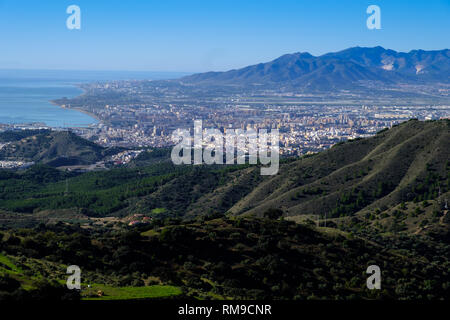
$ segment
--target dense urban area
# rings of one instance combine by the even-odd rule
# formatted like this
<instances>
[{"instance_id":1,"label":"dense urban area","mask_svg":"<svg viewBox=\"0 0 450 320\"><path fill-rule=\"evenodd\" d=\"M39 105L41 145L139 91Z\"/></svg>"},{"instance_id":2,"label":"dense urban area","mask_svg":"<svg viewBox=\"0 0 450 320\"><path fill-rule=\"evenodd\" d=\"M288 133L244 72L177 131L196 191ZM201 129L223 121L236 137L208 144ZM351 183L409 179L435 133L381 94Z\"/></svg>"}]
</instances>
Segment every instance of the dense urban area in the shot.
<instances>
[{"instance_id":1,"label":"dense urban area","mask_svg":"<svg viewBox=\"0 0 450 320\"><path fill-rule=\"evenodd\" d=\"M352 101L345 103L346 97L338 96L334 102L332 97L321 97L313 95L286 93L282 95L266 92L257 95L249 93L220 94L216 96L198 95L178 89L156 87L149 82L118 81L112 82L86 84L81 87L86 91L83 95L72 99L63 98L54 102L65 108L74 108L91 115L100 121L87 127L70 128L74 133L106 147L119 146L130 148L143 147L166 147L175 144L171 133L177 129L189 129L193 132L194 120L203 120L203 128L217 128L224 133L231 129L257 130L264 129L278 129L280 133L280 155L300 155L319 151L328 148L340 141L370 136L383 129L412 118L423 120L436 120L450 117L450 105L409 104L405 105L385 104L359 104ZM28 124L2 124L0 130L40 128L47 128L42 122Z\"/></svg>"}]
</instances>

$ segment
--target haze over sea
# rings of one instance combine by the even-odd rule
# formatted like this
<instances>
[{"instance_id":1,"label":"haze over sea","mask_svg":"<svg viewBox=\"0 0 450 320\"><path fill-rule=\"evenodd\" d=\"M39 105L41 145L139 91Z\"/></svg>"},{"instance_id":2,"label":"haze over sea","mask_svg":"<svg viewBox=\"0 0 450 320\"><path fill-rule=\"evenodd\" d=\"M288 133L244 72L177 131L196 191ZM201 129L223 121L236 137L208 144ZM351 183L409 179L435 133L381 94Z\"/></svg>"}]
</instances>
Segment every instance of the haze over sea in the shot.
<instances>
[{"instance_id":1,"label":"haze over sea","mask_svg":"<svg viewBox=\"0 0 450 320\"><path fill-rule=\"evenodd\" d=\"M53 70L0 70L0 123L17 124L36 122L40 122L52 127L84 127L97 122L94 118L76 110L65 109L50 103L53 99L65 97L70 98L81 94L82 90L76 87L76 84L99 81L124 80L139 80L146 79L153 80L179 78L187 73L165 72L144 72L122 71L75 71Z\"/></svg>"}]
</instances>

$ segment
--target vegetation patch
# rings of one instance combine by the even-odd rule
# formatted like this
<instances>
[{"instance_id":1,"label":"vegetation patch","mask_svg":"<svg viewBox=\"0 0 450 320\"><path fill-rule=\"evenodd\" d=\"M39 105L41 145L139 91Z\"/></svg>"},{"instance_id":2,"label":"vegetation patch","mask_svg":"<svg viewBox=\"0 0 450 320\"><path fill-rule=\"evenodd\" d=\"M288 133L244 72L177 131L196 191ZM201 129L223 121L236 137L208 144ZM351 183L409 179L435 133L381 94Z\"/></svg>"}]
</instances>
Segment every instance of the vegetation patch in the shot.
<instances>
[{"instance_id":1,"label":"vegetation patch","mask_svg":"<svg viewBox=\"0 0 450 320\"><path fill-rule=\"evenodd\" d=\"M126 300L141 299L164 298L180 295L182 294L182 290L178 287L165 285L156 285L140 287L115 287L98 284L94 284L89 288L82 291L82 300Z\"/></svg>"}]
</instances>

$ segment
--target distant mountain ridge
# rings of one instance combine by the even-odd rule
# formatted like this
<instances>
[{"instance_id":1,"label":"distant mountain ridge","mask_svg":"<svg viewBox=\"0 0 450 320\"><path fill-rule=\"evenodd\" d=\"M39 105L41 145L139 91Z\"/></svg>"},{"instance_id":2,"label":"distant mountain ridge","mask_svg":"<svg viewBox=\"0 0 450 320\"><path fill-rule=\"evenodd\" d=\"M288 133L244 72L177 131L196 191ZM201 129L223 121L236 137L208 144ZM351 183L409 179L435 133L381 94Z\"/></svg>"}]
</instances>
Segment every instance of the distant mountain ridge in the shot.
<instances>
[{"instance_id":1,"label":"distant mountain ridge","mask_svg":"<svg viewBox=\"0 0 450 320\"><path fill-rule=\"evenodd\" d=\"M432 82L450 83L450 49L428 51L422 50L413 50L407 53L391 50L378 46L373 48L361 47L354 47L340 51L329 53L319 56L314 56L306 52L289 54L284 55L272 61L249 66L224 72L213 72L201 73L181 78L182 83L195 84L285 86L309 90L319 90L342 89L353 87L362 81L377 81L386 84Z\"/></svg>"}]
</instances>

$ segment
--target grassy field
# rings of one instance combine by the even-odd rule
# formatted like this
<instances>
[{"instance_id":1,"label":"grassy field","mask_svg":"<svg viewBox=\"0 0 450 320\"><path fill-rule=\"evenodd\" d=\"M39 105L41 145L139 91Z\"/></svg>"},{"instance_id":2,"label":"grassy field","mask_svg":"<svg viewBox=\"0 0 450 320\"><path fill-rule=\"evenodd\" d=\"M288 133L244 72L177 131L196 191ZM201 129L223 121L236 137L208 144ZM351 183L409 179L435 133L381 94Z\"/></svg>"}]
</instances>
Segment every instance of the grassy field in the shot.
<instances>
[{"instance_id":1,"label":"grassy field","mask_svg":"<svg viewBox=\"0 0 450 320\"><path fill-rule=\"evenodd\" d=\"M156 285L137 287L130 286L120 287L103 284L95 283L88 289L87 285L83 285L83 289L81 293L82 299L87 300L126 300L141 299L164 298L181 295L182 291L179 287L166 285ZM47 278L40 273L46 273L54 271L51 267L55 265L50 265L36 261L28 261L27 266L37 271L33 276L27 276L23 274L23 270L19 267L15 265L11 259L5 255L0 253L0 274L5 273L10 275L20 282L22 286L25 290L35 289L35 281ZM65 287L66 278L60 278L56 280ZM58 269L65 269L67 267L61 264ZM100 290L104 294L100 297L97 295Z\"/></svg>"},{"instance_id":2,"label":"grassy field","mask_svg":"<svg viewBox=\"0 0 450 320\"><path fill-rule=\"evenodd\" d=\"M152 212L150 213L154 214L158 214L165 213L167 210L164 208L156 208L150 211Z\"/></svg>"},{"instance_id":3,"label":"grassy field","mask_svg":"<svg viewBox=\"0 0 450 320\"><path fill-rule=\"evenodd\" d=\"M159 235L159 232L152 229L149 230L141 233L142 236L150 237L154 236Z\"/></svg>"},{"instance_id":4,"label":"grassy field","mask_svg":"<svg viewBox=\"0 0 450 320\"><path fill-rule=\"evenodd\" d=\"M182 292L180 288L174 286L162 285L156 285L141 287L115 287L99 284L94 284L88 289L82 291L83 300L123 300L142 299L159 298L163 298L180 295ZM100 289L103 293L103 296L99 297L95 296Z\"/></svg>"},{"instance_id":5,"label":"grassy field","mask_svg":"<svg viewBox=\"0 0 450 320\"><path fill-rule=\"evenodd\" d=\"M0 253L0 270L5 269L9 271L17 272L21 272L21 270L14 264L13 264L9 258Z\"/></svg>"}]
</instances>

